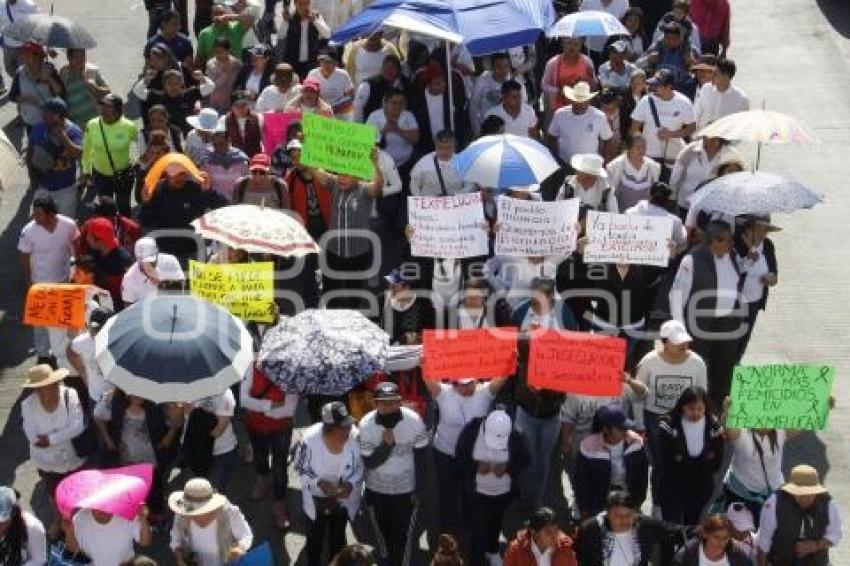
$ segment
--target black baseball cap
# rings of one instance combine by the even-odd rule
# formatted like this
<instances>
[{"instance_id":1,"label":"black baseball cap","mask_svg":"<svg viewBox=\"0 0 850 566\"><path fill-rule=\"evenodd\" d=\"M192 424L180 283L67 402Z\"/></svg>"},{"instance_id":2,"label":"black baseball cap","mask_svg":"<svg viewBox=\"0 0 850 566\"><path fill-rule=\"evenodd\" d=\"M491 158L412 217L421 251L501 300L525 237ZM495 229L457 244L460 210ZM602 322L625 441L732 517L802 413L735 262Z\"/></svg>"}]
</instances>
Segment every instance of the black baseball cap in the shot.
<instances>
[{"instance_id":1,"label":"black baseball cap","mask_svg":"<svg viewBox=\"0 0 850 566\"><path fill-rule=\"evenodd\" d=\"M354 420L349 413L345 404L339 401L334 401L323 406L321 412L321 419L323 424L341 426L349 426L353 424Z\"/></svg>"},{"instance_id":2,"label":"black baseball cap","mask_svg":"<svg viewBox=\"0 0 850 566\"><path fill-rule=\"evenodd\" d=\"M373 401L396 401L401 400L401 398L397 384L390 382L380 382L375 388L373 392Z\"/></svg>"},{"instance_id":3,"label":"black baseball cap","mask_svg":"<svg viewBox=\"0 0 850 566\"><path fill-rule=\"evenodd\" d=\"M672 72L668 69L659 69L652 78L651 78L646 82L650 87L659 86L673 86L675 83L675 78Z\"/></svg>"}]
</instances>

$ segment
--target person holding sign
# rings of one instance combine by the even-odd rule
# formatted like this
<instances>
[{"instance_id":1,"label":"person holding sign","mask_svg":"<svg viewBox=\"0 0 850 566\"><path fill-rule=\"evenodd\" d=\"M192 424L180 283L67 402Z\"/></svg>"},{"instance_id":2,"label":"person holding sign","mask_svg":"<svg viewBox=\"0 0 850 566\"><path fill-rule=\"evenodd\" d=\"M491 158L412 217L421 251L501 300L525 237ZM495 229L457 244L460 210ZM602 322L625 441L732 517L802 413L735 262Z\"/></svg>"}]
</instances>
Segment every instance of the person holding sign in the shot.
<instances>
[{"instance_id":1,"label":"person holding sign","mask_svg":"<svg viewBox=\"0 0 850 566\"><path fill-rule=\"evenodd\" d=\"M581 204L587 206L592 209L610 212L617 212L619 207L615 196L607 181L608 174L604 167L604 161L601 156L594 154L575 154L570 161L570 165L576 174L567 177L563 185L556 196L555 200L564 200L576 197L580 199Z\"/></svg>"},{"instance_id":2,"label":"person holding sign","mask_svg":"<svg viewBox=\"0 0 850 566\"><path fill-rule=\"evenodd\" d=\"M660 421L659 427L664 481L662 488L664 496L661 501L662 515L664 520L688 526L698 525L703 510L714 493L714 475L723 462L724 442L723 429L716 417L709 412L708 396L704 387L692 386L684 390L672 411Z\"/></svg>"},{"instance_id":3,"label":"person holding sign","mask_svg":"<svg viewBox=\"0 0 850 566\"><path fill-rule=\"evenodd\" d=\"M652 185L659 181L661 169L659 164L646 156L646 141L642 134L635 132L626 134L625 141L625 151L609 163L606 169L608 173L610 186L612 187L619 206L619 212L623 213L627 210L641 201L649 198Z\"/></svg>"}]
</instances>

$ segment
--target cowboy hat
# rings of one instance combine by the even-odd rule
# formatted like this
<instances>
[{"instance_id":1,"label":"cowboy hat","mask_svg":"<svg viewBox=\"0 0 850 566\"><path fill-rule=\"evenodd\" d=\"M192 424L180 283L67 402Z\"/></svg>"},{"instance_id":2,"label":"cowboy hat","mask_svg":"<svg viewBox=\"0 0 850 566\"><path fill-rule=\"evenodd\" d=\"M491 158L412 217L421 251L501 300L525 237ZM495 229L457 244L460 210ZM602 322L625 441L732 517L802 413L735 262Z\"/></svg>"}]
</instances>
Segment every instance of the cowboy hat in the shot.
<instances>
[{"instance_id":1,"label":"cowboy hat","mask_svg":"<svg viewBox=\"0 0 850 566\"><path fill-rule=\"evenodd\" d=\"M219 114L214 108L204 108L196 115L186 117L186 122L193 128L200 131L212 133L225 131L225 126L224 122L220 120Z\"/></svg>"},{"instance_id":2,"label":"cowboy hat","mask_svg":"<svg viewBox=\"0 0 850 566\"><path fill-rule=\"evenodd\" d=\"M736 218L736 223L743 226L754 225L764 226L768 232L777 232L782 230L782 228L772 224L770 215L748 214Z\"/></svg>"},{"instance_id":3,"label":"cowboy hat","mask_svg":"<svg viewBox=\"0 0 850 566\"><path fill-rule=\"evenodd\" d=\"M580 81L573 87L565 86L563 89L564 96L571 101L580 103L592 100L598 93L596 92L592 92L588 82Z\"/></svg>"},{"instance_id":4,"label":"cowboy hat","mask_svg":"<svg viewBox=\"0 0 850 566\"><path fill-rule=\"evenodd\" d=\"M22 386L23 388L30 389L38 388L62 381L68 375L69 371L64 368L53 370L49 364L39 364L29 369L27 380Z\"/></svg>"},{"instance_id":5,"label":"cowboy hat","mask_svg":"<svg viewBox=\"0 0 850 566\"><path fill-rule=\"evenodd\" d=\"M221 508L227 501L226 496L216 493L209 481L202 478L195 478L187 481L183 491L178 491L171 494L168 501L169 506L174 513L188 517L203 515Z\"/></svg>"},{"instance_id":6,"label":"cowboy hat","mask_svg":"<svg viewBox=\"0 0 850 566\"><path fill-rule=\"evenodd\" d=\"M818 472L815 468L809 465L802 464L793 467L791 471L789 481L780 488L787 493L793 496L800 496L817 495L827 493L827 489L820 483Z\"/></svg>"},{"instance_id":7,"label":"cowboy hat","mask_svg":"<svg viewBox=\"0 0 850 566\"><path fill-rule=\"evenodd\" d=\"M574 154L570 161L570 166L576 171L603 178L607 178L607 172L604 167L604 161L602 157L596 154Z\"/></svg>"}]
</instances>

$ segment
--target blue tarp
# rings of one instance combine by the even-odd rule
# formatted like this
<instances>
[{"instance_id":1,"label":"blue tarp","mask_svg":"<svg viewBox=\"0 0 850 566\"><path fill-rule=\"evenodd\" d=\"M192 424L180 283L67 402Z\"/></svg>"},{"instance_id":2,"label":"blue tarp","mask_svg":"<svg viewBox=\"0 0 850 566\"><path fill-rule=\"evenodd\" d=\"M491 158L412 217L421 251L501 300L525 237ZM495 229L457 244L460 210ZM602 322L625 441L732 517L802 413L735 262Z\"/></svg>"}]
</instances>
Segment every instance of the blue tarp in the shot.
<instances>
[{"instance_id":1,"label":"blue tarp","mask_svg":"<svg viewBox=\"0 0 850 566\"><path fill-rule=\"evenodd\" d=\"M462 42L473 55L482 55L533 43L542 31L548 30L554 21L554 11L550 0L377 0L333 32L331 42L341 44L357 37L369 34L384 26L400 28L451 41L455 43Z\"/></svg>"}]
</instances>

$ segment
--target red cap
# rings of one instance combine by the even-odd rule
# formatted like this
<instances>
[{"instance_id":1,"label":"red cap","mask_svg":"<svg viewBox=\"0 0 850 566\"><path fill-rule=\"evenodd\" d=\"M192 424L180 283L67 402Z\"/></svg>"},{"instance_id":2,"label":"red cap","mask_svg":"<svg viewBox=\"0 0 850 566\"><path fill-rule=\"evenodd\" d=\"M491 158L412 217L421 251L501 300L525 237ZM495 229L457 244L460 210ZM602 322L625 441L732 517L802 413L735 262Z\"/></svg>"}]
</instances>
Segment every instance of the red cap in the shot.
<instances>
[{"instance_id":1,"label":"red cap","mask_svg":"<svg viewBox=\"0 0 850 566\"><path fill-rule=\"evenodd\" d=\"M267 154L263 153L258 153L252 157L250 161L249 170L262 170L266 171L269 170L271 163L271 159Z\"/></svg>"},{"instance_id":2,"label":"red cap","mask_svg":"<svg viewBox=\"0 0 850 566\"><path fill-rule=\"evenodd\" d=\"M304 80L302 84L302 89L309 89L313 90L317 93L321 93L321 85L317 79L311 77Z\"/></svg>"},{"instance_id":3,"label":"red cap","mask_svg":"<svg viewBox=\"0 0 850 566\"><path fill-rule=\"evenodd\" d=\"M47 54L45 48L39 44L34 42L28 42L19 47L19 52L27 54L34 54L46 57Z\"/></svg>"},{"instance_id":4,"label":"red cap","mask_svg":"<svg viewBox=\"0 0 850 566\"><path fill-rule=\"evenodd\" d=\"M115 234L115 228L111 220L103 217L99 217L90 220L86 223L87 231L90 234L96 239L112 248L117 247L119 244Z\"/></svg>"}]
</instances>

